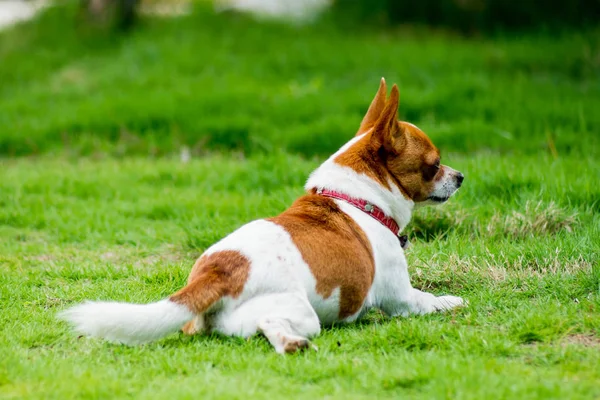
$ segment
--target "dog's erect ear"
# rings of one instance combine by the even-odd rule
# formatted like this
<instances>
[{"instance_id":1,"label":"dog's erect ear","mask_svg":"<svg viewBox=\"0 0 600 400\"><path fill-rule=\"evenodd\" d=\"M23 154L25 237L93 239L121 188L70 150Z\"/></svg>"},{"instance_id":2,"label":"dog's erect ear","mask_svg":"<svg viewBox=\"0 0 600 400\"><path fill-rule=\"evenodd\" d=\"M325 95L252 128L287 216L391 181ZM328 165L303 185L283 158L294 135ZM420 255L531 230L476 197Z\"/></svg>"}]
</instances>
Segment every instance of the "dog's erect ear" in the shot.
<instances>
[{"instance_id":1,"label":"dog's erect ear","mask_svg":"<svg viewBox=\"0 0 600 400\"><path fill-rule=\"evenodd\" d=\"M382 112L385 107L386 102L387 90L385 79L381 77L381 80L379 88L369 107L369 108L362 121L359 129L356 135L359 135L365 132L374 126Z\"/></svg>"},{"instance_id":2,"label":"dog's erect ear","mask_svg":"<svg viewBox=\"0 0 600 400\"><path fill-rule=\"evenodd\" d=\"M397 86L395 83L391 90L390 96L386 103L384 108L374 126L372 140L373 147L379 148L383 146L386 150L390 151L397 150L402 144L404 139L402 127L398 122L397 118L399 102L399 91Z\"/></svg>"}]
</instances>

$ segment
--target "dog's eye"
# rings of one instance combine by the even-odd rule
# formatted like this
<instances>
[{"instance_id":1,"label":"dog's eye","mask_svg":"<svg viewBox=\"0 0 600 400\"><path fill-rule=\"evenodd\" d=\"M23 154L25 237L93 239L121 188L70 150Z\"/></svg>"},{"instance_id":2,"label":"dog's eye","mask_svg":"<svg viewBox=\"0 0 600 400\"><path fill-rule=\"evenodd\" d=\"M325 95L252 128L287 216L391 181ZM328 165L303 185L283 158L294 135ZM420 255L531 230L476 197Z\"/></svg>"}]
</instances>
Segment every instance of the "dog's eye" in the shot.
<instances>
[{"instance_id":1,"label":"dog's eye","mask_svg":"<svg viewBox=\"0 0 600 400\"><path fill-rule=\"evenodd\" d=\"M440 167L439 163L434 165L430 165L424 169L423 174L424 178L429 181L430 180L434 178L438 172L440 168Z\"/></svg>"}]
</instances>

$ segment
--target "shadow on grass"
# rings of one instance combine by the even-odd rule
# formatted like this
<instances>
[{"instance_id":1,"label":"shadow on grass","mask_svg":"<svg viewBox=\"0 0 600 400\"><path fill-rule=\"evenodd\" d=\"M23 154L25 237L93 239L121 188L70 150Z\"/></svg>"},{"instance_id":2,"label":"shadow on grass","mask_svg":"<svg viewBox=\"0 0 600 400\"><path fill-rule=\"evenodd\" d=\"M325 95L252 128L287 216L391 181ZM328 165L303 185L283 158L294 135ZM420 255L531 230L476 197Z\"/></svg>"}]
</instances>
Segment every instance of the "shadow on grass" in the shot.
<instances>
[{"instance_id":1,"label":"shadow on grass","mask_svg":"<svg viewBox=\"0 0 600 400\"><path fill-rule=\"evenodd\" d=\"M434 219L419 216L415 216L408 229L409 235L411 239L416 239L427 242L446 239L448 234L456 230L456 221L447 215L441 215L440 218Z\"/></svg>"}]
</instances>

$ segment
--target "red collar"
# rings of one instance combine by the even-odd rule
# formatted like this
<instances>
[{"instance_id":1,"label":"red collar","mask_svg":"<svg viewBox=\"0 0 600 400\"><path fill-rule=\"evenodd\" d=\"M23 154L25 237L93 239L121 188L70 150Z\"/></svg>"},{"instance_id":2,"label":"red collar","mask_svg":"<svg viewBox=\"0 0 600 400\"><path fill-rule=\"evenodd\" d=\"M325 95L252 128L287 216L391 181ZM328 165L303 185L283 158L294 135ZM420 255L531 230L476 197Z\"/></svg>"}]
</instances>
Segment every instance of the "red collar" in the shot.
<instances>
[{"instance_id":1,"label":"red collar","mask_svg":"<svg viewBox=\"0 0 600 400\"><path fill-rule=\"evenodd\" d=\"M345 194L327 189L317 189L316 193L323 196L342 200L354 206L372 217L388 228L394 235L398 237L400 229L398 225L394 219L388 216L378 207L363 199L359 199L353 198Z\"/></svg>"}]
</instances>

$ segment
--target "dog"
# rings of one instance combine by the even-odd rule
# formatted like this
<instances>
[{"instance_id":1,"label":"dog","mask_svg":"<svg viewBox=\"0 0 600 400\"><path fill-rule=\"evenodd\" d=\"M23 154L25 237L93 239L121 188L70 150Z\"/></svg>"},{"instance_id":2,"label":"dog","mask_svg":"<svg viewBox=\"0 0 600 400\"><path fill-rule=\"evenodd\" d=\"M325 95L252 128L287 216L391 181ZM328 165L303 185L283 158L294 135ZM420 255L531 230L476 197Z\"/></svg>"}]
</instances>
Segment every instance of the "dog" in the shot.
<instances>
[{"instance_id":1,"label":"dog","mask_svg":"<svg viewBox=\"0 0 600 400\"><path fill-rule=\"evenodd\" d=\"M391 316L402 316L448 310L465 304L462 298L446 295L437 297L411 286L400 233L409 222L415 206L444 203L459 189L465 177L460 172L440 163L440 152L416 125L398 120L399 90L394 84L388 97L384 78L355 136L311 174L305 186L306 193L278 216L248 223L207 249L193 266L185 287L163 300L145 305L114 302L86 302L62 312L61 318L71 323L78 333L114 342L132 345L153 341L182 329L184 333L217 332L227 335L246 337L262 333L278 353L291 353L311 347L309 339L319 334L322 326L355 321L374 307Z\"/></svg>"}]
</instances>

